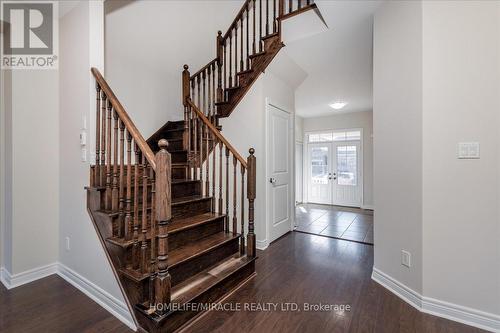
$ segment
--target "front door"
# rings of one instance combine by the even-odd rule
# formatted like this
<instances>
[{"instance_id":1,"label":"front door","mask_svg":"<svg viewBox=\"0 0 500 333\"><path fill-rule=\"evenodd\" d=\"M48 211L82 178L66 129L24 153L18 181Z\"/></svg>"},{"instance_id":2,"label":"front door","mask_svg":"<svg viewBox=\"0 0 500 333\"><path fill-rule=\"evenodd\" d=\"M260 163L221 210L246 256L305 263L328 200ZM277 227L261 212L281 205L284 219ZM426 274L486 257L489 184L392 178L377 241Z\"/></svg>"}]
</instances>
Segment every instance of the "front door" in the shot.
<instances>
[{"instance_id":1,"label":"front door","mask_svg":"<svg viewBox=\"0 0 500 333\"><path fill-rule=\"evenodd\" d=\"M293 201L291 183L291 170L290 172L292 150L291 143L291 119L290 114L269 104L268 107L268 172L269 180L268 184L269 188L269 233L271 242L280 237L291 230L291 219L290 214Z\"/></svg>"},{"instance_id":2,"label":"front door","mask_svg":"<svg viewBox=\"0 0 500 333\"><path fill-rule=\"evenodd\" d=\"M342 142L308 143L308 202L314 203L361 207L361 189L360 150L360 141L344 141Z\"/></svg>"},{"instance_id":3,"label":"front door","mask_svg":"<svg viewBox=\"0 0 500 333\"><path fill-rule=\"evenodd\" d=\"M308 144L308 160L309 164L308 169L308 201L314 203L327 204L331 204L332 200L332 185L331 181L332 175L332 144L329 143Z\"/></svg>"},{"instance_id":4,"label":"front door","mask_svg":"<svg viewBox=\"0 0 500 333\"><path fill-rule=\"evenodd\" d=\"M350 206L361 206L361 192L362 188L361 183L361 177L360 162L359 158L360 154L360 141L353 141L349 142L334 142L332 151L333 155L333 164L334 166L332 176L332 203L335 205Z\"/></svg>"}]
</instances>

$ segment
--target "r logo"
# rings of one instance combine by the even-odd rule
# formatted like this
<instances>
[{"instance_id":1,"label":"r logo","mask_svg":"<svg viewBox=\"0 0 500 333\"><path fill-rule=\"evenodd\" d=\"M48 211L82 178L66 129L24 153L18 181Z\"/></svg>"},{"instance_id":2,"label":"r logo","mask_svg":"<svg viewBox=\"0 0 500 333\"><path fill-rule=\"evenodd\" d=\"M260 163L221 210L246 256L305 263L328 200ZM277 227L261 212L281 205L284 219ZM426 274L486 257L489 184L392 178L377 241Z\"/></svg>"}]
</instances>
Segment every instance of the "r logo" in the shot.
<instances>
[{"instance_id":1,"label":"r logo","mask_svg":"<svg viewBox=\"0 0 500 333\"><path fill-rule=\"evenodd\" d=\"M53 3L24 3L26 2L14 3L10 2L3 4L3 18L4 22L10 23L10 34L6 34L3 39L3 53L6 55L48 55L53 53Z\"/></svg>"}]
</instances>

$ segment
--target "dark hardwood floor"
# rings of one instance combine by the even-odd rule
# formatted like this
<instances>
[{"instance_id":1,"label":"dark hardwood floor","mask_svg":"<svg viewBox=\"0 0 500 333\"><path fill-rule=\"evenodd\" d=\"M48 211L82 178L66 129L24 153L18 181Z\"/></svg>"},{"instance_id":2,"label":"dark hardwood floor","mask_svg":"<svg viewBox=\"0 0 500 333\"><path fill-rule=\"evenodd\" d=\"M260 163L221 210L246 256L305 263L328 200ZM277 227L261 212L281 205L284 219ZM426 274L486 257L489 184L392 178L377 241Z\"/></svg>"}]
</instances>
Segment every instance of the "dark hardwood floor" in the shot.
<instances>
[{"instance_id":1,"label":"dark hardwood floor","mask_svg":"<svg viewBox=\"0 0 500 333\"><path fill-rule=\"evenodd\" d=\"M384 332L483 332L477 329L447 320L421 313L370 279L373 260L373 246L296 232L292 232L273 243L267 251L258 253L257 276L225 300L236 308L238 302L242 308L247 303L258 302L262 304L269 303L296 302L301 308L304 303L350 305L351 311L296 312L288 311L213 311L207 313L183 331L188 333L202 332ZM52 276L9 291L0 285L0 332L132 332L128 328L91 300L60 278Z\"/></svg>"}]
</instances>

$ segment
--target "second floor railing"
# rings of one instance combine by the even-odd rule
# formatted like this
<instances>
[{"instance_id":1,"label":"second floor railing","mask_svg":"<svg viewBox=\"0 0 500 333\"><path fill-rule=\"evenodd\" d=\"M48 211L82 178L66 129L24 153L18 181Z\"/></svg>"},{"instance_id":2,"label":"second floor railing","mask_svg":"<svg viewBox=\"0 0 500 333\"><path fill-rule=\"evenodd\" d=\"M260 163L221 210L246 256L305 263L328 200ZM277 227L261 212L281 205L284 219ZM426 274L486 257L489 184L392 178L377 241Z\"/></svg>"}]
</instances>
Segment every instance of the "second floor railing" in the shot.
<instances>
[{"instance_id":1,"label":"second floor railing","mask_svg":"<svg viewBox=\"0 0 500 333\"><path fill-rule=\"evenodd\" d=\"M314 6L313 0L246 0L226 32L219 31L216 38L216 57L194 74L190 75L187 65L184 66L183 79L183 93L184 105L186 105L186 98L191 97L192 101L213 124L216 120L216 103L226 102L225 90L239 87L239 75L251 70L251 58L264 51L264 39L281 33L281 21L286 18L300 13Z\"/></svg>"}]
</instances>

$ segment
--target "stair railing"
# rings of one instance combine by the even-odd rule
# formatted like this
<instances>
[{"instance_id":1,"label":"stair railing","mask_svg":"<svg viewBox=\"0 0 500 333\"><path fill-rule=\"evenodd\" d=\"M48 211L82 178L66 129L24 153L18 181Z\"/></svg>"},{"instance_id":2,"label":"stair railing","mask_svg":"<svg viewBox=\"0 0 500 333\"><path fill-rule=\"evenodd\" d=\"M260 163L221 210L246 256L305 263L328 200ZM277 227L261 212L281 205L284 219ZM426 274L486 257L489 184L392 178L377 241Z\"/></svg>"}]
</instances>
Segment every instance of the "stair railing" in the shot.
<instances>
[{"instance_id":1,"label":"stair railing","mask_svg":"<svg viewBox=\"0 0 500 333\"><path fill-rule=\"evenodd\" d=\"M246 161L236 150L192 100L188 98L186 102L187 118L189 125L188 137L190 138L189 146L190 158L194 160L189 172L191 179L202 181L202 195L212 196L211 212L226 215L224 230L229 233L240 234L240 253L254 258L256 254L256 248L254 222L254 202L256 195L256 160L253 147L249 150L250 154ZM248 211L248 233L246 239L247 247L245 252L245 184L247 189Z\"/></svg>"},{"instance_id":2,"label":"stair railing","mask_svg":"<svg viewBox=\"0 0 500 333\"><path fill-rule=\"evenodd\" d=\"M224 92L240 85L239 76L251 70L251 61L254 56L264 51L263 39L281 33L281 20L296 15L310 8L313 4L313 0L246 0L225 34L219 30L216 39L216 57L193 75L189 75L188 66L184 65L183 80L183 99L190 97L192 101L212 123L216 125L217 103L227 102L227 97Z\"/></svg>"},{"instance_id":3,"label":"stair railing","mask_svg":"<svg viewBox=\"0 0 500 333\"><path fill-rule=\"evenodd\" d=\"M132 269L139 275L150 275L148 302L152 304L166 304L170 302L171 285L167 262L168 254L168 225L171 219L171 158L167 150L168 143L165 139L159 141L160 150L155 155L101 74L95 67L91 71L96 81L96 149L95 164L91 168L90 182L92 187L105 191L101 197L101 206L113 219L112 236L132 244L132 258L126 258L122 268Z\"/></svg>"}]
</instances>

